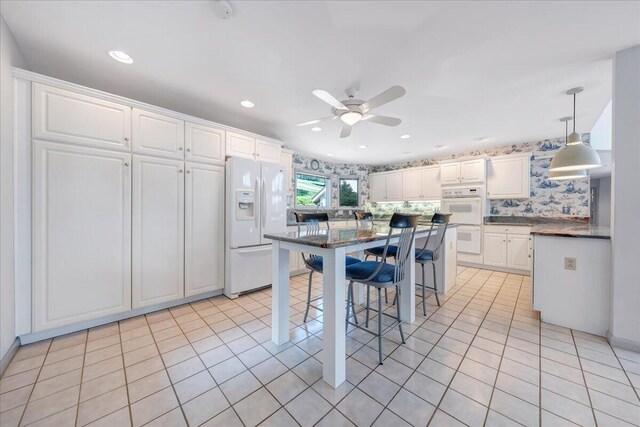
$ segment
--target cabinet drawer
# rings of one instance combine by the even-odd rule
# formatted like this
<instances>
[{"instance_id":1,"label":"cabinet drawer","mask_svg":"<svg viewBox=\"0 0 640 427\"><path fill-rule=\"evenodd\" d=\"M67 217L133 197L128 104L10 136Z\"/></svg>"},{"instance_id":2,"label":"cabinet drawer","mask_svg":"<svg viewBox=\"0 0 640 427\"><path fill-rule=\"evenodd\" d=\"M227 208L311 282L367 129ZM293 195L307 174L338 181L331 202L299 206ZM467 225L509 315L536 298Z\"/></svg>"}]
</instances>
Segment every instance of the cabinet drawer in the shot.
<instances>
[{"instance_id":1,"label":"cabinet drawer","mask_svg":"<svg viewBox=\"0 0 640 427\"><path fill-rule=\"evenodd\" d=\"M485 225L484 229L485 232L496 233L511 234L522 235L529 235L531 231L531 226L509 225Z\"/></svg>"}]
</instances>

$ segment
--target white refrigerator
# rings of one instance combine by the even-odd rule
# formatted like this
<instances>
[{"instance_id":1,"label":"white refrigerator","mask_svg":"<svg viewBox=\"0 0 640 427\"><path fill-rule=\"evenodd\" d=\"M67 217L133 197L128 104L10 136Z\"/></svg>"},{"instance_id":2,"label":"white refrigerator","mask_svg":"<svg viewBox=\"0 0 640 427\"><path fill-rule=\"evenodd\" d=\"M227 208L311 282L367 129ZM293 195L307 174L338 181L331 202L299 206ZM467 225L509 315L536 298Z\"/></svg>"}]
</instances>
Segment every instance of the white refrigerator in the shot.
<instances>
[{"instance_id":1,"label":"white refrigerator","mask_svg":"<svg viewBox=\"0 0 640 427\"><path fill-rule=\"evenodd\" d=\"M271 241L262 237L266 233L286 233L286 221L287 173L282 165L278 164L237 157L231 157L226 162L226 244L225 295L234 298L242 293L270 285L272 280L272 256Z\"/></svg>"}]
</instances>

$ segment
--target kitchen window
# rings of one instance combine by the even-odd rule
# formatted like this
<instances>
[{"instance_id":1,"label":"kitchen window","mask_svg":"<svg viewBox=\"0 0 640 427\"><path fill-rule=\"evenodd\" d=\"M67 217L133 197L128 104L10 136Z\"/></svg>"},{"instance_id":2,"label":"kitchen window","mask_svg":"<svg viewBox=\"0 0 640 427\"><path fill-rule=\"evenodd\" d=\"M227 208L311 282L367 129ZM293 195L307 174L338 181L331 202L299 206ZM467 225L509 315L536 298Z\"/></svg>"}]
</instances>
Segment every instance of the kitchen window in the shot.
<instances>
[{"instance_id":1,"label":"kitchen window","mask_svg":"<svg viewBox=\"0 0 640 427\"><path fill-rule=\"evenodd\" d=\"M359 207L359 179L356 177L340 177L339 180L339 185L338 189L339 193L339 207Z\"/></svg>"},{"instance_id":2,"label":"kitchen window","mask_svg":"<svg viewBox=\"0 0 640 427\"><path fill-rule=\"evenodd\" d=\"M295 182L295 203L296 207L312 207L329 208L331 196L330 193L331 186L329 176L301 171L297 171Z\"/></svg>"}]
</instances>

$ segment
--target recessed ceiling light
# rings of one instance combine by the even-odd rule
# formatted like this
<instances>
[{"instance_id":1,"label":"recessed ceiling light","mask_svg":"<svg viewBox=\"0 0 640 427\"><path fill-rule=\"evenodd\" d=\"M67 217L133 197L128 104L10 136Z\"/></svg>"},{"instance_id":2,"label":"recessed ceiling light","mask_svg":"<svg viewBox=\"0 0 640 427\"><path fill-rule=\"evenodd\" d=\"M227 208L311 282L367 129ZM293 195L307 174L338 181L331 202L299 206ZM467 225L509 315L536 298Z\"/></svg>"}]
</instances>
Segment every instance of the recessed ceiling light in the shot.
<instances>
[{"instance_id":1,"label":"recessed ceiling light","mask_svg":"<svg viewBox=\"0 0 640 427\"><path fill-rule=\"evenodd\" d=\"M315 132L319 132L322 131L322 128L318 127L313 127L312 126L311 131Z\"/></svg>"},{"instance_id":2,"label":"recessed ceiling light","mask_svg":"<svg viewBox=\"0 0 640 427\"><path fill-rule=\"evenodd\" d=\"M326 154L329 156L333 156L333 154L331 153Z\"/></svg>"},{"instance_id":3,"label":"recessed ceiling light","mask_svg":"<svg viewBox=\"0 0 640 427\"><path fill-rule=\"evenodd\" d=\"M487 137L479 137L474 139L476 140L474 141L479 142L485 142L489 140L491 138Z\"/></svg>"},{"instance_id":4,"label":"recessed ceiling light","mask_svg":"<svg viewBox=\"0 0 640 427\"><path fill-rule=\"evenodd\" d=\"M127 64L132 64L133 60L129 55L122 51L114 50L110 51L109 50L109 55L114 59L119 62Z\"/></svg>"},{"instance_id":5,"label":"recessed ceiling light","mask_svg":"<svg viewBox=\"0 0 640 427\"><path fill-rule=\"evenodd\" d=\"M248 108L252 108L254 107L254 103L248 100L242 100L240 103L243 107Z\"/></svg>"},{"instance_id":6,"label":"recessed ceiling light","mask_svg":"<svg viewBox=\"0 0 640 427\"><path fill-rule=\"evenodd\" d=\"M403 152L402 154L406 156L407 155L411 154L411 152Z\"/></svg>"},{"instance_id":7,"label":"recessed ceiling light","mask_svg":"<svg viewBox=\"0 0 640 427\"><path fill-rule=\"evenodd\" d=\"M434 148L436 150L441 150L447 147L444 145L435 145Z\"/></svg>"},{"instance_id":8,"label":"recessed ceiling light","mask_svg":"<svg viewBox=\"0 0 640 427\"><path fill-rule=\"evenodd\" d=\"M366 145L361 145L357 148L364 149L368 148L368 146Z\"/></svg>"},{"instance_id":9,"label":"recessed ceiling light","mask_svg":"<svg viewBox=\"0 0 640 427\"><path fill-rule=\"evenodd\" d=\"M400 138L403 139L408 139L412 136L408 134L403 134L405 135L401 135Z\"/></svg>"}]
</instances>

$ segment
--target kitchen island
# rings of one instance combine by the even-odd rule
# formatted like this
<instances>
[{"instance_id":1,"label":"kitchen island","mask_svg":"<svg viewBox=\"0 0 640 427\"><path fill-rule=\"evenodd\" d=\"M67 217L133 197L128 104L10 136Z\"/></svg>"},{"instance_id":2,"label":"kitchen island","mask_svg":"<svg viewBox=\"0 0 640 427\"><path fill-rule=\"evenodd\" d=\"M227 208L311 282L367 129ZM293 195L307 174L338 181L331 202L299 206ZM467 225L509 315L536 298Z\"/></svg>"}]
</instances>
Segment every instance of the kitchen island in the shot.
<instances>
[{"instance_id":1,"label":"kitchen island","mask_svg":"<svg viewBox=\"0 0 640 427\"><path fill-rule=\"evenodd\" d=\"M593 226L589 224L572 225L546 224L534 226L531 233L533 237L533 308L540 311L542 321L604 337L609 327L611 234L608 228Z\"/></svg>"},{"instance_id":2,"label":"kitchen island","mask_svg":"<svg viewBox=\"0 0 640 427\"><path fill-rule=\"evenodd\" d=\"M385 245L389 231L389 226L376 225L372 226L312 231L304 230L273 234L265 234L265 238L271 239L273 255L272 262L272 342L279 346L289 341L289 250L323 256L323 348L322 357L324 381L336 388L345 381L346 366L345 361L345 258L347 253L359 253L362 259L364 249ZM400 304L404 322L415 322L415 263L406 262L404 278L399 284L401 288ZM436 262L440 265L439 271L450 271L445 265L456 263L455 249L456 227L447 229L440 259ZM414 239L425 238L430 232L430 227L418 226ZM399 233L397 229L391 238L391 243L397 242ZM453 271L455 281L455 267Z\"/></svg>"}]
</instances>

